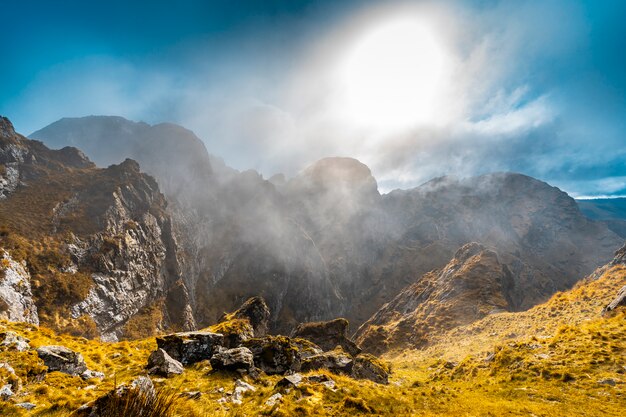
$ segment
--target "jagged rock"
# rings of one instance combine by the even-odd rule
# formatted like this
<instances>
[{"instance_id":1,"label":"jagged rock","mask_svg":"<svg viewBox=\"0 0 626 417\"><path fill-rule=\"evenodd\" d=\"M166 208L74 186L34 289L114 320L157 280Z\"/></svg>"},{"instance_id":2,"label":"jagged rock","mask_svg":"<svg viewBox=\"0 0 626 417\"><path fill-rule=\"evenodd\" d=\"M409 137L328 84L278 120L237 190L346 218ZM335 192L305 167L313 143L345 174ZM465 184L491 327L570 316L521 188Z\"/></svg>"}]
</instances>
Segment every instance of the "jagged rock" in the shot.
<instances>
[{"instance_id":1,"label":"jagged rock","mask_svg":"<svg viewBox=\"0 0 626 417\"><path fill-rule=\"evenodd\" d=\"M11 331L9 331L0 333L0 348L5 349L21 351L26 351L30 349L29 340L21 336L16 333Z\"/></svg>"},{"instance_id":2,"label":"jagged rock","mask_svg":"<svg viewBox=\"0 0 626 417\"><path fill-rule=\"evenodd\" d=\"M156 374L162 376L168 377L173 375L182 374L184 370L183 365L178 361L174 359L163 349L160 348L150 354L147 366L149 374Z\"/></svg>"},{"instance_id":3,"label":"jagged rock","mask_svg":"<svg viewBox=\"0 0 626 417\"><path fill-rule=\"evenodd\" d=\"M11 321L25 322L37 325L39 324L37 308L34 302L31 287L31 276L22 263L16 261L5 251L0 248L0 319Z\"/></svg>"},{"instance_id":4,"label":"jagged rock","mask_svg":"<svg viewBox=\"0 0 626 417\"><path fill-rule=\"evenodd\" d=\"M223 344L223 335L210 332L200 331L195 332L174 333L156 338L158 348L163 349L170 356L185 365L186 365L209 359L217 352L217 348Z\"/></svg>"},{"instance_id":5,"label":"jagged rock","mask_svg":"<svg viewBox=\"0 0 626 417\"><path fill-rule=\"evenodd\" d=\"M303 381L303 376L299 373L295 373L291 375L288 375L284 377L276 383L275 388L294 388L299 386Z\"/></svg>"},{"instance_id":6,"label":"jagged rock","mask_svg":"<svg viewBox=\"0 0 626 417\"><path fill-rule=\"evenodd\" d=\"M14 405L17 407L22 408L28 410L32 410L37 407L36 406L34 403L28 402L21 402L23 403L18 403Z\"/></svg>"},{"instance_id":7,"label":"jagged rock","mask_svg":"<svg viewBox=\"0 0 626 417\"><path fill-rule=\"evenodd\" d=\"M283 397L281 393L276 393L271 396L265 401L265 405L272 407L282 401L282 397Z\"/></svg>"},{"instance_id":8,"label":"jagged rock","mask_svg":"<svg viewBox=\"0 0 626 417\"><path fill-rule=\"evenodd\" d=\"M243 347L238 347L222 351L215 354L211 357L210 362L213 369L238 370L240 369L247 370L251 369L254 365L253 355L249 348Z\"/></svg>"},{"instance_id":9,"label":"jagged rock","mask_svg":"<svg viewBox=\"0 0 626 417\"><path fill-rule=\"evenodd\" d=\"M237 405L241 405L243 401L243 394L250 391L254 392L256 389L255 387L241 380L235 380L235 387L230 398L230 402Z\"/></svg>"},{"instance_id":10,"label":"jagged rock","mask_svg":"<svg viewBox=\"0 0 626 417\"><path fill-rule=\"evenodd\" d=\"M352 341L348 338L348 330L349 324L347 320L343 318L339 318L324 322L318 322L302 323L293 331L291 336L306 339L316 344L325 351L331 351L339 345L352 356L358 355L361 351L359 347Z\"/></svg>"},{"instance_id":11,"label":"jagged rock","mask_svg":"<svg viewBox=\"0 0 626 417\"><path fill-rule=\"evenodd\" d=\"M311 356L319 354L323 352L321 348L312 342L308 340L300 338L292 338L291 341L294 346L298 349L301 359L305 359Z\"/></svg>"},{"instance_id":12,"label":"jagged rock","mask_svg":"<svg viewBox=\"0 0 626 417\"><path fill-rule=\"evenodd\" d=\"M105 375L103 372L95 371L87 369L80 375L83 380L98 379L104 379Z\"/></svg>"},{"instance_id":13,"label":"jagged rock","mask_svg":"<svg viewBox=\"0 0 626 417\"><path fill-rule=\"evenodd\" d=\"M352 369L352 377L359 379L367 379L380 384L388 384L389 369L387 365L383 363L378 359L371 355L367 354L360 354L354 359L354 363Z\"/></svg>"},{"instance_id":14,"label":"jagged rock","mask_svg":"<svg viewBox=\"0 0 626 417\"><path fill-rule=\"evenodd\" d=\"M247 319L230 318L208 328L213 332L221 334L224 336L223 346L227 348L235 348L241 345L245 341L254 337L254 329Z\"/></svg>"},{"instance_id":15,"label":"jagged rock","mask_svg":"<svg viewBox=\"0 0 626 417\"><path fill-rule=\"evenodd\" d=\"M88 369L81 354L73 351L63 346L50 345L52 346L43 346L37 349L37 353L40 358L48 368L48 372L58 371L72 375L80 375Z\"/></svg>"},{"instance_id":16,"label":"jagged rock","mask_svg":"<svg viewBox=\"0 0 626 417\"><path fill-rule=\"evenodd\" d=\"M237 310L233 314L233 318L240 319L247 319L253 328L253 337L262 337L266 335L269 327L270 311L264 299L257 296L249 299Z\"/></svg>"},{"instance_id":17,"label":"jagged rock","mask_svg":"<svg viewBox=\"0 0 626 417\"><path fill-rule=\"evenodd\" d=\"M303 361L301 368L303 372L322 369L326 369L332 372L350 375L351 373L354 361L350 355L341 349L336 349L334 350L311 356Z\"/></svg>"},{"instance_id":18,"label":"jagged rock","mask_svg":"<svg viewBox=\"0 0 626 417\"><path fill-rule=\"evenodd\" d=\"M0 390L0 399L4 401L6 401L14 395L14 393L11 388L11 385L7 384L1 387Z\"/></svg>"},{"instance_id":19,"label":"jagged rock","mask_svg":"<svg viewBox=\"0 0 626 417\"><path fill-rule=\"evenodd\" d=\"M198 399L201 397L202 393L199 391L184 391L179 394L179 396L187 399L194 400Z\"/></svg>"},{"instance_id":20,"label":"jagged rock","mask_svg":"<svg viewBox=\"0 0 626 417\"><path fill-rule=\"evenodd\" d=\"M254 357L254 362L256 366L269 375L276 374L283 374L289 372L296 372L300 370L301 362L301 358L298 349L287 336L266 336L262 338L254 338L244 342L244 346L250 349Z\"/></svg>"}]
</instances>

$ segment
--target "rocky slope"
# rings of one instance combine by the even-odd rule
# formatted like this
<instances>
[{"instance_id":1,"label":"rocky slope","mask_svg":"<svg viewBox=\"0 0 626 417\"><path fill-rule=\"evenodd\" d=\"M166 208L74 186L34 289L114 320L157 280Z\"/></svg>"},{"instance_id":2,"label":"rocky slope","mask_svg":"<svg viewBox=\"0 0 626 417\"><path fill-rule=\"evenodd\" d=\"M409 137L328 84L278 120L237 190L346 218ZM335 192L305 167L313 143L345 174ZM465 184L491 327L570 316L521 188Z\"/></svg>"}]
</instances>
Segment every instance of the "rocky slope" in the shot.
<instances>
[{"instance_id":1,"label":"rocky slope","mask_svg":"<svg viewBox=\"0 0 626 417\"><path fill-rule=\"evenodd\" d=\"M21 291L22 309L31 322L37 321L55 328L113 340L122 335L132 335L133 330L141 329L140 333L153 331L163 326L193 327L193 318L184 291L177 287L180 277L176 243L166 208L167 204L154 179L140 172L138 164L131 160L99 170L76 148L65 148L55 151L15 133L11 124L5 117L0 122L0 164L3 187L0 203L1 234L0 245L4 250L7 265L3 262L4 276L0 298L15 308L16 291L9 289L18 274L22 280ZM20 269L7 255L22 263L24 273L18 273ZM177 291L178 299L167 298L170 290ZM37 308L30 308L31 299Z\"/></svg>"},{"instance_id":2,"label":"rocky slope","mask_svg":"<svg viewBox=\"0 0 626 417\"><path fill-rule=\"evenodd\" d=\"M435 335L443 333L455 327L471 323L489 314L511 310L511 291L514 284L512 275L508 268L500 263L496 253L476 243L469 243L460 248L449 263L444 268L430 272L402 291L359 328L356 334L356 341L366 351L379 354L393 348L406 347L420 348L428 344L429 339Z\"/></svg>"},{"instance_id":3,"label":"rocky slope","mask_svg":"<svg viewBox=\"0 0 626 417\"><path fill-rule=\"evenodd\" d=\"M591 221L581 213L575 201L555 187L523 175L508 173L491 174L468 179L439 178L410 190L399 190L383 195L378 192L376 182L367 166L351 158L328 158L318 161L290 180L277 175L268 181L254 171L236 172L215 161L191 132L171 125L148 126L114 118L95 117L80 119L64 119L32 135L55 145L74 143L85 149L97 161L106 162L134 155L135 147L149 147L153 141L167 142L166 150L184 142L172 159L157 147L137 155L149 173L153 173L168 198L174 233L181 249L178 261L195 320L201 325L209 324L250 297L262 294L272 311L270 330L287 332L301 322L344 316L358 327L402 290L428 272L445 266L460 247L471 241L496 249L499 262L511 271L512 283L508 292L510 310L524 310L573 285L577 280L608 260L622 241L604 224ZM100 149L109 141L116 144L100 155Z\"/></svg>"}]
</instances>

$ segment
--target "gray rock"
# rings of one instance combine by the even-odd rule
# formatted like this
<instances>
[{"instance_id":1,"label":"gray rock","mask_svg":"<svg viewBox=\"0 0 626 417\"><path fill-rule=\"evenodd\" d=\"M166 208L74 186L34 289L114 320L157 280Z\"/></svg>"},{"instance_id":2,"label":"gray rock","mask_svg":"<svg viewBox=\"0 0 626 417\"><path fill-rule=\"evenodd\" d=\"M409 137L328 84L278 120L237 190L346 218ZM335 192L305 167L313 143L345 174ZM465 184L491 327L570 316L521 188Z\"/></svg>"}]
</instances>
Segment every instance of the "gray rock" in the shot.
<instances>
[{"instance_id":1,"label":"gray rock","mask_svg":"<svg viewBox=\"0 0 626 417\"><path fill-rule=\"evenodd\" d=\"M11 331L0 333L0 347L7 349L21 351L26 351L30 349L29 340Z\"/></svg>"},{"instance_id":2,"label":"gray rock","mask_svg":"<svg viewBox=\"0 0 626 417\"><path fill-rule=\"evenodd\" d=\"M250 370L254 365L253 355L249 348L243 347L224 350L213 355L210 360L211 365L213 369L236 370L241 369Z\"/></svg>"},{"instance_id":3,"label":"gray rock","mask_svg":"<svg viewBox=\"0 0 626 417\"><path fill-rule=\"evenodd\" d=\"M36 406L35 404L28 402L24 402L22 403L17 403L16 406L27 410L31 410L35 408Z\"/></svg>"},{"instance_id":4,"label":"gray rock","mask_svg":"<svg viewBox=\"0 0 626 417\"><path fill-rule=\"evenodd\" d=\"M183 365L178 361L174 359L163 349L157 349L156 351L152 352L148 359L147 367L150 374L156 374L162 376L168 377L173 375L182 374L184 370Z\"/></svg>"},{"instance_id":5,"label":"gray rock","mask_svg":"<svg viewBox=\"0 0 626 417\"><path fill-rule=\"evenodd\" d=\"M380 384L388 384L388 369L375 358L371 355L363 354L356 357L352 368L352 377L359 379L367 379Z\"/></svg>"},{"instance_id":6,"label":"gray rock","mask_svg":"<svg viewBox=\"0 0 626 417\"><path fill-rule=\"evenodd\" d=\"M80 375L88 369L81 354L73 351L63 346L50 345L52 346L43 346L37 349L37 353L40 359L42 359L47 367L49 372L57 371L72 375Z\"/></svg>"},{"instance_id":7,"label":"gray rock","mask_svg":"<svg viewBox=\"0 0 626 417\"><path fill-rule=\"evenodd\" d=\"M0 259L3 264L3 273L0 273L0 319L11 321L25 322L38 325L39 323L37 308L33 300L31 288L31 277L24 264L16 261L5 251L0 249Z\"/></svg>"},{"instance_id":8,"label":"gray rock","mask_svg":"<svg viewBox=\"0 0 626 417\"><path fill-rule=\"evenodd\" d=\"M266 400L265 405L272 407L282 401L282 397L283 397L281 393L275 393Z\"/></svg>"},{"instance_id":9,"label":"gray rock","mask_svg":"<svg viewBox=\"0 0 626 417\"><path fill-rule=\"evenodd\" d=\"M611 378L603 378L605 379L598 380L597 383L601 385L605 385L614 386L618 383L617 382L615 379Z\"/></svg>"},{"instance_id":10,"label":"gray rock","mask_svg":"<svg viewBox=\"0 0 626 417\"><path fill-rule=\"evenodd\" d=\"M626 306L626 285L619 290L619 291L615 298L606 306L604 308L602 312L604 314L613 310L620 306Z\"/></svg>"},{"instance_id":11,"label":"gray rock","mask_svg":"<svg viewBox=\"0 0 626 417\"><path fill-rule=\"evenodd\" d=\"M1 387L0 390L0 399L4 401L5 401L12 397L14 394L11 388L11 385L7 384Z\"/></svg>"},{"instance_id":12,"label":"gray rock","mask_svg":"<svg viewBox=\"0 0 626 417\"><path fill-rule=\"evenodd\" d=\"M179 393L179 396L187 399L194 400L199 399L201 396L202 395L200 391L187 391Z\"/></svg>"},{"instance_id":13,"label":"gray rock","mask_svg":"<svg viewBox=\"0 0 626 417\"><path fill-rule=\"evenodd\" d=\"M293 388L297 387L303 382L303 378L301 374L297 373L295 373L291 375L288 375L284 377L276 383L275 388Z\"/></svg>"},{"instance_id":14,"label":"gray rock","mask_svg":"<svg viewBox=\"0 0 626 417\"><path fill-rule=\"evenodd\" d=\"M170 356L185 365L192 364L204 360L208 360L218 351L218 347L223 346L223 335L210 332L201 331L193 332L175 333L156 338L158 348L163 349Z\"/></svg>"},{"instance_id":15,"label":"gray rock","mask_svg":"<svg viewBox=\"0 0 626 417\"><path fill-rule=\"evenodd\" d=\"M335 349L338 345L351 355L356 356L362 351L348 336L348 330L349 324L347 320L343 318L338 318L333 320L322 322L318 322L302 323L292 332L291 336L308 340L317 345L326 352Z\"/></svg>"},{"instance_id":16,"label":"gray rock","mask_svg":"<svg viewBox=\"0 0 626 417\"><path fill-rule=\"evenodd\" d=\"M242 319L247 319L253 328L254 333L253 334L254 337L261 337L265 336L268 330L269 326L270 311L265 301L262 297L252 297L245 302L240 308L233 313L233 318Z\"/></svg>"},{"instance_id":17,"label":"gray rock","mask_svg":"<svg viewBox=\"0 0 626 417\"><path fill-rule=\"evenodd\" d=\"M352 370L353 364L354 363L352 357L347 353L342 350L332 350L334 351L325 352L321 354L311 356L303 361L301 369L304 372L322 369L326 369L332 372L350 375Z\"/></svg>"},{"instance_id":18,"label":"gray rock","mask_svg":"<svg viewBox=\"0 0 626 417\"><path fill-rule=\"evenodd\" d=\"M104 373L87 369L80 375L83 380L96 379L104 379L105 375Z\"/></svg>"},{"instance_id":19,"label":"gray rock","mask_svg":"<svg viewBox=\"0 0 626 417\"><path fill-rule=\"evenodd\" d=\"M262 338L255 338L244 342L244 346L250 349L254 357L254 364L263 371L269 375L278 374L284 374L288 372L296 372L300 370L301 362L301 357L297 348L288 337L280 336L266 336Z\"/></svg>"}]
</instances>

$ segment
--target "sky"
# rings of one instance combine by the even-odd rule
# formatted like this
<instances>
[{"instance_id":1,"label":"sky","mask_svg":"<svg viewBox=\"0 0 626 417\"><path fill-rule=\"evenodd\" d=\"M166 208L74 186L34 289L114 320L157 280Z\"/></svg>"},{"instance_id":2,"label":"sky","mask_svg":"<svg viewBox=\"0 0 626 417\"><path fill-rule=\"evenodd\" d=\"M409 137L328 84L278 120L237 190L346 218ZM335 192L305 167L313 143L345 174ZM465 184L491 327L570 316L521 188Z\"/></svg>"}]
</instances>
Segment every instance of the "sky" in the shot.
<instances>
[{"instance_id":1,"label":"sky","mask_svg":"<svg viewBox=\"0 0 626 417\"><path fill-rule=\"evenodd\" d=\"M626 24L626 2L620 0L334 1L109 1L105 2L2 0L0 87L0 113L10 118L19 132L29 134L61 118L94 115L117 115L146 123L175 122L193 130L213 153L238 170L255 169L267 177L280 171L290 176L324 156L351 156L369 165L382 191L414 187L434 177L444 175L468 176L497 171L517 171L546 181L577 197L626 195Z\"/></svg>"}]
</instances>

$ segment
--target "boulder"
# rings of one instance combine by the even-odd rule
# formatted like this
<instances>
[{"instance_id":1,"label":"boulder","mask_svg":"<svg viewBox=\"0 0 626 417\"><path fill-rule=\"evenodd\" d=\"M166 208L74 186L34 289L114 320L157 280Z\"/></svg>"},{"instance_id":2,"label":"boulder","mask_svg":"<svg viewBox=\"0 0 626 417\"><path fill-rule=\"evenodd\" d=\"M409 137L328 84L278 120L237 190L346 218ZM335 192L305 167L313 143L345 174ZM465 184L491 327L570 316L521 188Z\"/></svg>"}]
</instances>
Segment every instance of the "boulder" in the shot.
<instances>
[{"instance_id":1,"label":"boulder","mask_svg":"<svg viewBox=\"0 0 626 417\"><path fill-rule=\"evenodd\" d=\"M121 410L117 409L125 396L136 394L138 392L143 395L142 403L149 408L159 401L156 397L156 391L154 385L149 377L143 376L139 376L129 385L124 384L119 386L93 401L82 406L72 413L70 417L93 417L115 415L120 415ZM131 401L135 406L138 401ZM125 413L122 415L137 415Z\"/></svg>"},{"instance_id":2,"label":"boulder","mask_svg":"<svg viewBox=\"0 0 626 417\"><path fill-rule=\"evenodd\" d=\"M12 390L11 385L7 384L0 388L0 400L6 401L11 398L14 394Z\"/></svg>"},{"instance_id":3,"label":"boulder","mask_svg":"<svg viewBox=\"0 0 626 417\"><path fill-rule=\"evenodd\" d=\"M83 380L98 379L104 379L105 375L104 373L87 369L86 371L85 371L80 375Z\"/></svg>"},{"instance_id":4,"label":"boulder","mask_svg":"<svg viewBox=\"0 0 626 417\"><path fill-rule=\"evenodd\" d=\"M299 373L293 373L295 374L285 376L275 384L275 389L282 388L295 388L299 386L303 381L303 376Z\"/></svg>"},{"instance_id":5,"label":"boulder","mask_svg":"<svg viewBox=\"0 0 626 417\"><path fill-rule=\"evenodd\" d=\"M312 342L308 340L300 338L292 338L291 341L292 343L298 350L302 359L305 359L311 356L323 353L323 350L318 346Z\"/></svg>"},{"instance_id":6,"label":"boulder","mask_svg":"<svg viewBox=\"0 0 626 417\"><path fill-rule=\"evenodd\" d=\"M276 374L283 374L287 372L296 372L300 370L301 362L301 357L298 348L292 342L290 338L283 336L266 336L262 338L254 338L244 342L244 346L251 350L253 355L255 365L269 375Z\"/></svg>"},{"instance_id":7,"label":"boulder","mask_svg":"<svg viewBox=\"0 0 626 417\"><path fill-rule=\"evenodd\" d=\"M338 318L330 321L303 323L297 326L296 329L292 332L291 336L308 340L319 346L324 351L329 351L339 346L349 354L356 357L362 350L348 337L348 330L349 324L347 320L343 318Z\"/></svg>"},{"instance_id":8,"label":"boulder","mask_svg":"<svg viewBox=\"0 0 626 417\"><path fill-rule=\"evenodd\" d=\"M254 365L253 355L249 348L243 347L239 347L221 351L213 355L210 360L211 365L213 369L236 370L240 369L247 370L251 369Z\"/></svg>"},{"instance_id":9,"label":"boulder","mask_svg":"<svg viewBox=\"0 0 626 417\"><path fill-rule=\"evenodd\" d=\"M254 337L254 329L247 319L232 318L221 321L217 324L210 327L209 330L216 333L224 335L223 346L227 348L235 348L241 345L245 341Z\"/></svg>"},{"instance_id":10,"label":"boulder","mask_svg":"<svg viewBox=\"0 0 626 417\"><path fill-rule=\"evenodd\" d=\"M36 406L34 403L28 402L21 402L23 403L18 403L14 405L17 407L22 408L27 410L31 410L37 407Z\"/></svg>"},{"instance_id":11,"label":"boulder","mask_svg":"<svg viewBox=\"0 0 626 417\"><path fill-rule=\"evenodd\" d=\"M619 291L615 298L608 305L604 307L602 313L605 314L621 306L626 306L626 286L623 286Z\"/></svg>"},{"instance_id":12,"label":"boulder","mask_svg":"<svg viewBox=\"0 0 626 417\"><path fill-rule=\"evenodd\" d=\"M244 319L248 320L254 331L254 337L262 337L266 335L268 330L269 325L270 311L264 299L257 296L249 299L237 310L231 315L236 319Z\"/></svg>"},{"instance_id":13,"label":"boulder","mask_svg":"<svg viewBox=\"0 0 626 417\"><path fill-rule=\"evenodd\" d=\"M209 359L218 351L218 347L223 346L223 335L204 331L199 331L195 332L187 332L171 334L155 338L159 349L163 349L169 356L185 365L192 364L200 361Z\"/></svg>"},{"instance_id":14,"label":"boulder","mask_svg":"<svg viewBox=\"0 0 626 417\"><path fill-rule=\"evenodd\" d=\"M336 349L309 357L302 362L301 369L303 372L322 369L326 369L332 372L342 374L351 375L353 364L353 358L346 352L341 349Z\"/></svg>"},{"instance_id":15,"label":"boulder","mask_svg":"<svg viewBox=\"0 0 626 417\"><path fill-rule=\"evenodd\" d=\"M64 346L51 345L49 346L43 346L37 349L37 354L47 367L49 372L57 371L72 375L80 375L88 369L81 354L77 352L75 352Z\"/></svg>"},{"instance_id":16,"label":"boulder","mask_svg":"<svg viewBox=\"0 0 626 417\"><path fill-rule=\"evenodd\" d=\"M183 365L178 361L174 359L163 349L158 349L151 353L148 359L147 367L150 374L154 374L162 376L169 377L173 375L182 374L184 370Z\"/></svg>"},{"instance_id":17,"label":"boulder","mask_svg":"<svg viewBox=\"0 0 626 417\"><path fill-rule=\"evenodd\" d=\"M30 349L29 340L21 336L14 332L11 331L8 331L0 333L0 349L7 350L26 351Z\"/></svg>"},{"instance_id":18,"label":"boulder","mask_svg":"<svg viewBox=\"0 0 626 417\"><path fill-rule=\"evenodd\" d=\"M354 360L352 368L352 376L357 379L367 379L380 384L388 384L388 378L390 371L388 366L380 360L372 355L366 354L359 354Z\"/></svg>"}]
</instances>

